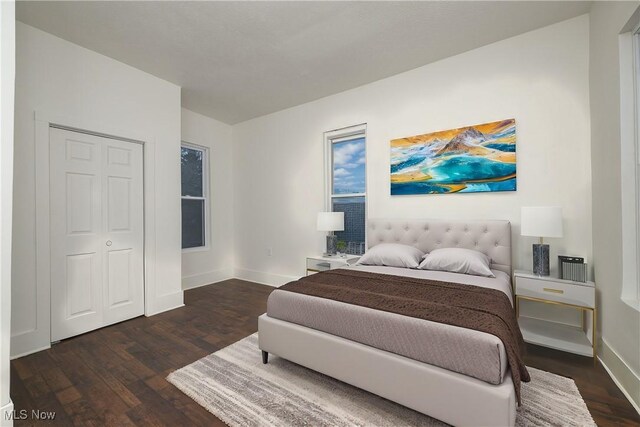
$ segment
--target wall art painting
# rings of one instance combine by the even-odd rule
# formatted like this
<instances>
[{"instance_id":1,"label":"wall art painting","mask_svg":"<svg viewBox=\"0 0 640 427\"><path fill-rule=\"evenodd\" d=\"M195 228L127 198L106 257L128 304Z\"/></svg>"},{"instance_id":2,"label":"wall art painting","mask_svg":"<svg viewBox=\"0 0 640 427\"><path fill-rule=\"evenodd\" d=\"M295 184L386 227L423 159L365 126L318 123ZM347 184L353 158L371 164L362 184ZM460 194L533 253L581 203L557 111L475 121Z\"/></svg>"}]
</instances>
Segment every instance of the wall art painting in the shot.
<instances>
[{"instance_id":1,"label":"wall art painting","mask_svg":"<svg viewBox=\"0 0 640 427\"><path fill-rule=\"evenodd\" d=\"M516 133L515 118L499 121L391 140L391 166L390 171L391 195L403 195L510 191L516 191Z\"/></svg>"}]
</instances>

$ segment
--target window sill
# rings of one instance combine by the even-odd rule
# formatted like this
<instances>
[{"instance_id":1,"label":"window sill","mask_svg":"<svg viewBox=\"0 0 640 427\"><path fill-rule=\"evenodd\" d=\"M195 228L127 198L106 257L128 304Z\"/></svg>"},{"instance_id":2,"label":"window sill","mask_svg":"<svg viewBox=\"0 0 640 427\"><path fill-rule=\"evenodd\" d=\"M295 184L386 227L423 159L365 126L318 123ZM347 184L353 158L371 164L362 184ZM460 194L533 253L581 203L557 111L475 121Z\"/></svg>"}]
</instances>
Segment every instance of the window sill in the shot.
<instances>
[{"instance_id":1,"label":"window sill","mask_svg":"<svg viewBox=\"0 0 640 427\"><path fill-rule=\"evenodd\" d=\"M201 246L203 247L184 248L183 247L182 252L183 254L188 253L203 252L211 250L209 246Z\"/></svg>"},{"instance_id":2,"label":"window sill","mask_svg":"<svg viewBox=\"0 0 640 427\"><path fill-rule=\"evenodd\" d=\"M622 301L629 306L635 310L640 312L640 300L636 299L634 299L622 298Z\"/></svg>"}]
</instances>

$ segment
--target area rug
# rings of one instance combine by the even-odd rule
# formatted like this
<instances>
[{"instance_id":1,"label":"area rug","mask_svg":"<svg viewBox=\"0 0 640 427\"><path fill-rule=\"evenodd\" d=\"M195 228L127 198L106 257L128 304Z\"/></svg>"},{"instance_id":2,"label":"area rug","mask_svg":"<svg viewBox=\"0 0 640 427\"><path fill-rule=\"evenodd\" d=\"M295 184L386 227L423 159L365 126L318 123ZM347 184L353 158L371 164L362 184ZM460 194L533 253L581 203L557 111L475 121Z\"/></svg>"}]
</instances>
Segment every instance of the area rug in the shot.
<instances>
[{"instance_id":1,"label":"area rug","mask_svg":"<svg viewBox=\"0 0 640 427\"><path fill-rule=\"evenodd\" d=\"M442 422L385 399L278 357L271 355L268 365L262 365L257 333L170 374L166 379L229 426L439 426L446 426ZM518 408L516 426L596 426L573 380L533 368L528 368L532 379L530 383L522 383L522 406Z\"/></svg>"}]
</instances>

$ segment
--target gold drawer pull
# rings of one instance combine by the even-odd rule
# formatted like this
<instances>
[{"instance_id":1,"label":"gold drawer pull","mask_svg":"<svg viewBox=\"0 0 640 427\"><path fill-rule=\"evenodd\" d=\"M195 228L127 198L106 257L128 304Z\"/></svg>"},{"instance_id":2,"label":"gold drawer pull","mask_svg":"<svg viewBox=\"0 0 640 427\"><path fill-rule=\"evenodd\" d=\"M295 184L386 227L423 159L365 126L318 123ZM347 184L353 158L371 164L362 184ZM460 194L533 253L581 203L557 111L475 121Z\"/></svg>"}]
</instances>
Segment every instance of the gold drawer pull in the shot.
<instances>
[{"instance_id":1,"label":"gold drawer pull","mask_svg":"<svg viewBox=\"0 0 640 427\"><path fill-rule=\"evenodd\" d=\"M555 293L562 294L565 292L562 290L550 288L543 288L543 291Z\"/></svg>"}]
</instances>

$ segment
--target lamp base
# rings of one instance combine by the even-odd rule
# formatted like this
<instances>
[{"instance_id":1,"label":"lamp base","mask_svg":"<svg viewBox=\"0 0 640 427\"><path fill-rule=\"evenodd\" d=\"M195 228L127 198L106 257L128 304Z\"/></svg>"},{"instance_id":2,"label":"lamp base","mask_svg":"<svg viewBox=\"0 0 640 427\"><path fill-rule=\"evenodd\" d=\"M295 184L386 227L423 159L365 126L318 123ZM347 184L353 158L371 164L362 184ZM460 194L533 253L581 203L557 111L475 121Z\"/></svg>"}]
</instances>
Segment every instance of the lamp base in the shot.
<instances>
[{"instance_id":1,"label":"lamp base","mask_svg":"<svg viewBox=\"0 0 640 427\"><path fill-rule=\"evenodd\" d=\"M549 259L549 245L545 244L533 244L533 274L540 276L550 276Z\"/></svg>"},{"instance_id":2,"label":"lamp base","mask_svg":"<svg viewBox=\"0 0 640 427\"><path fill-rule=\"evenodd\" d=\"M336 235L332 234L326 236L326 244L327 252L326 250L327 255L332 256L336 255L337 251L337 243L338 239Z\"/></svg>"}]
</instances>

